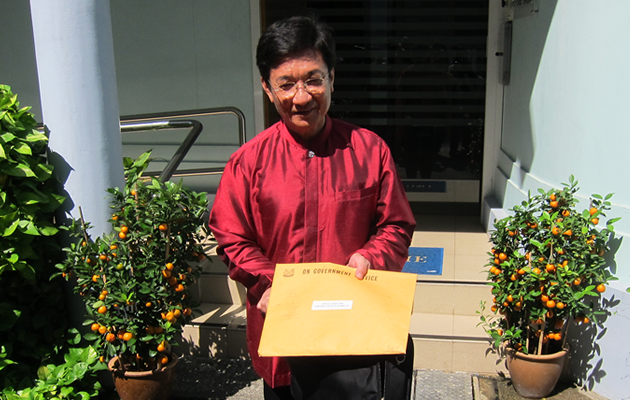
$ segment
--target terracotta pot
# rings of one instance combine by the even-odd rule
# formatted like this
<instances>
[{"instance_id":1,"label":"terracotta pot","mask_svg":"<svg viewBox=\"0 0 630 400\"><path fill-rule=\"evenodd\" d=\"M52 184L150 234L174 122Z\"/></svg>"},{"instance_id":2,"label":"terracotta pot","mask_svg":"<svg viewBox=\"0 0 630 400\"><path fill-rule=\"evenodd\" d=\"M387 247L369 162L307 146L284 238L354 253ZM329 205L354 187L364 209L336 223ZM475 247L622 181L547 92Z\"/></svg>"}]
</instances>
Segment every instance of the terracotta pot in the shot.
<instances>
[{"instance_id":1,"label":"terracotta pot","mask_svg":"<svg viewBox=\"0 0 630 400\"><path fill-rule=\"evenodd\" d=\"M175 374L175 367L178 361L178 357L172 353L171 361L160 369L148 371L123 371L119 368L118 357L115 357L109 361L108 368L112 373L115 386L121 400L169 400L170 394Z\"/></svg>"},{"instance_id":2,"label":"terracotta pot","mask_svg":"<svg viewBox=\"0 0 630 400\"><path fill-rule=\"evenodd\" d=\"M552 392L561 374L568 350L563 350L556 353L545 355L530 355L515 351L511 348L507 348L507 364L511 380L518 394L523 397L528 398L541 398L545 397Z\"/></svg>"}]
</instances>

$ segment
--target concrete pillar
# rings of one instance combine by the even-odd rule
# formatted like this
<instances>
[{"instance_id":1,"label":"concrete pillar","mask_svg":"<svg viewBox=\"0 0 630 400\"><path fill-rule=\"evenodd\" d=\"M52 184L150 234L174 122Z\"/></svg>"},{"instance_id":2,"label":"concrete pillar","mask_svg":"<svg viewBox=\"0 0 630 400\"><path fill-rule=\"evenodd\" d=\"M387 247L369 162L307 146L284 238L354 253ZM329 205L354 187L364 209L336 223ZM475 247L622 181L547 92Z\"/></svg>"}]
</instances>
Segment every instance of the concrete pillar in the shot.
<instances>
[{"instance_id":1,"label":"concrete pillar","mask_svg":"<svg viewBox=\"0 0 630 400\"><path fill-rule=\"evenodd\" d=\"M40 90L43 121L50 131L51 162L55 167L55 172L63 183L71 201L66 209L74 219L79 217L78 206L82 208L85 219L95 227L90 232L93 238L111 230L108 220L111 216L107 188L120 187L124 184L118 103L110 9L110 2L102 0L30 0L34 39Z\"/></svg>"}]
</instances>

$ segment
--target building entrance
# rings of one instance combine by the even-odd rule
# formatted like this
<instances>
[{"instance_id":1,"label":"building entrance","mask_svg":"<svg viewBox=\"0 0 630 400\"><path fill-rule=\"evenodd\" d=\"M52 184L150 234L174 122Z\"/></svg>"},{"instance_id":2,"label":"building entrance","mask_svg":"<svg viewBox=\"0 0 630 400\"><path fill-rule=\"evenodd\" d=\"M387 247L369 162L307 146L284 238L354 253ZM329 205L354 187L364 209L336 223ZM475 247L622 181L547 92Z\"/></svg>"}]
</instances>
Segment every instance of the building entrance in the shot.
<instances>
[{"instance_id":1,"label":"building entrance","mask_svg":"<svg viewBox=\"0 0 630 400\"><path fill-rule=\"evenodd\" d=\"M479 204L480 192L486 83L486 44L488 28L488 0L421 0L374 0L296 1L264 0L262 4L264 27L283 17L312 12L334 28L338 55L334 94L330 114L374 131L386 140L392 150L410 200L467 203ZM275 108L267 106L269 123L276 122Z\"/></svg>"}]
</instances>

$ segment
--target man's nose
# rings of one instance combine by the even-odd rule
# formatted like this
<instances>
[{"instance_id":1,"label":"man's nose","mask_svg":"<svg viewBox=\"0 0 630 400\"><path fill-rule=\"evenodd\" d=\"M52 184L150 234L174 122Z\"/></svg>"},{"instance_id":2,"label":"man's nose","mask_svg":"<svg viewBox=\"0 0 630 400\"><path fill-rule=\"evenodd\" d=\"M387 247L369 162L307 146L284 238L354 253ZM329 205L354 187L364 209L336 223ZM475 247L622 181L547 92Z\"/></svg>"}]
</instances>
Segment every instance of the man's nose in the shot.
<instances>
[{"instance_id":1,"label":"man's nose","mask_svg":"<svg viewBox=\"0 0 630 400\"><path fill-rule=\"evenodd\" d=\"M300 82L296 85L296 92L293 101L296 104L307 104L312 98L311 94L307 91L305 85Z\"/></svg>"}]
</instances>

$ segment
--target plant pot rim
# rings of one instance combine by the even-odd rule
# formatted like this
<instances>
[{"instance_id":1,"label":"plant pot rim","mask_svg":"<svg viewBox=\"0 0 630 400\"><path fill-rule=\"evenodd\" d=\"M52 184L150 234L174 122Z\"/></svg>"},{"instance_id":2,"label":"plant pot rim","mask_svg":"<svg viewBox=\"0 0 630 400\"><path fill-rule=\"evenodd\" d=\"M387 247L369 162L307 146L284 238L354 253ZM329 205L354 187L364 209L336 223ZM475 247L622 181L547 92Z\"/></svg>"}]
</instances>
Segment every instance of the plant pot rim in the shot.
<instances>
[{"instance_id":1,"label":"plant pot rim","mask_svg":"<svg viewBox=\"0 0 630 400\"><path fill-rule=\"evenodd\" d=\"M508 356L525 360L530 360L534 359L539 360L553 360L562 357L569 352L569 348L567 347L554 353L538 355L536 354L524 354L526 353L516 351L513 347L507 346L506 349Z\"/></svg>"},{"instance_id":2,"label":"plant pot rim","mask_svg":"<svg viewBox=\"0 0 630 400\"><path fill-rule=\"evenodd\" d=\"M124 371L116 366L117 361L118 363L119 357L115 355L107 364L109 370L113 373L120 374L124 372L124 376L131 378L138 377L136 378L145 377L161 373L174 368L179 361L179 357L175 353L171 353L171 358L168 364L157 369L152 370L138 371Z\"/></svg>"}]
</instances>

